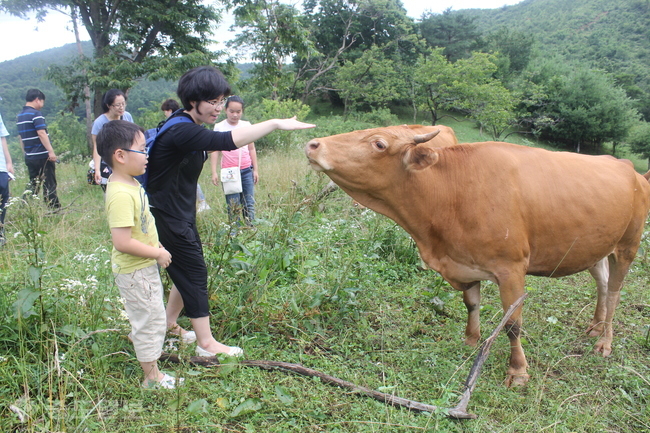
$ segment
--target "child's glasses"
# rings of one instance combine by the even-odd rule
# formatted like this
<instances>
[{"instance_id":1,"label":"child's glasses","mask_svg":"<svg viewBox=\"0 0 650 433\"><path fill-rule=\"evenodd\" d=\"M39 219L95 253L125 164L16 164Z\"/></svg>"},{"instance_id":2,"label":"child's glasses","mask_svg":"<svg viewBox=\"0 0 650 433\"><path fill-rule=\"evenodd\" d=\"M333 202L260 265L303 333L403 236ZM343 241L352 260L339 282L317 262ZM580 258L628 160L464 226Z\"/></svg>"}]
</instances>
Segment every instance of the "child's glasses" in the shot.
<instances>
[{"instance_id":1,"label":"child's glasses","mask_svg":"<svg viewBox=\"0 0 650 433\"><path fill-rule=\"evenodd\" d=\"M147 155L147 153L146 151L142 151L130 149L123 148L122 150L130 152L137 153L145 155Z\"/></svg>"}]
</instances>

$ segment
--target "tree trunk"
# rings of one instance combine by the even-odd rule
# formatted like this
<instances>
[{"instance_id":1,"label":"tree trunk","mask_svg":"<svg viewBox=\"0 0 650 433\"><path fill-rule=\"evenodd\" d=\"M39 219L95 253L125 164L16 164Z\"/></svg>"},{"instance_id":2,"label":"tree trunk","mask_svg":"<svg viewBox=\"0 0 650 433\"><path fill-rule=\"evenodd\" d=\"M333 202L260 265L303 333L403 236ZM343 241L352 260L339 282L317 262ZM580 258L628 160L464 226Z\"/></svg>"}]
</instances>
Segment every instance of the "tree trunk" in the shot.
<instances>
[{"instance_id":1,"label":"tree trunk","mask_svg":"<svg viewBox=\"0 0 650 433\"><path fill-rule=\"evenodd\" d=\"M84 99L86 119L86 134L89 152L92 155L93 148L91 134L93 119L90 96L90 89L88 85L84 85ZM77 48L80 56L84 56L79 34L77 19L77 12L74 6L70 5L71 15Z\"/></svg>"}]
</instances>

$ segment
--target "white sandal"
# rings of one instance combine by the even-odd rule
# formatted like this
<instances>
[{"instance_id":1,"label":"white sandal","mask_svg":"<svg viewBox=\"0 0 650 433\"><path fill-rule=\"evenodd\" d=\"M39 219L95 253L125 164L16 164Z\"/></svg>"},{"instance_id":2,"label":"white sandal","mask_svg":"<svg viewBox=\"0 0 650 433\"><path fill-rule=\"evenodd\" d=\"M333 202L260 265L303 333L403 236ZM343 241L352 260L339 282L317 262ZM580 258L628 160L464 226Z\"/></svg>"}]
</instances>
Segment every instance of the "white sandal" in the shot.
<instances>
[{"instance_id":1,"label":"white sandal","mask_svg":"<svg viewBox=\"0 0 650 433\"><path fill-rule=\"evenodd\" d=\"M233 357L242 357L244 354L243 350L239 347L235 346L231 346L228 352L224 352L224 354ZM213 353L206 350L197 345L196 349L196 353L198 356L207 357L216 356L218 353Z\"/></svg>"}]
</instances>

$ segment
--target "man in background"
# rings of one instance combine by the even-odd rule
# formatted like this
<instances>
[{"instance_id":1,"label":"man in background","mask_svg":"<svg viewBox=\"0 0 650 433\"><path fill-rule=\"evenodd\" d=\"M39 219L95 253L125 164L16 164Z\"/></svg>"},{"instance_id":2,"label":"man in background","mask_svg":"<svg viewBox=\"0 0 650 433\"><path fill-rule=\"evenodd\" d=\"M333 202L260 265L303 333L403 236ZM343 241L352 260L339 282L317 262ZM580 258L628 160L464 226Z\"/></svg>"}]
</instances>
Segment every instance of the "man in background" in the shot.
<instances>
[{"instance_id":1,"label":"man in background","mask_svg":"<svg viewBox=\"0 0 650 433\"><path fill-rule=\"evenodd\" d=\"M26 95L26 103L21 112L17 117L17 124L20 142L25 156L25 162L28 169L30 180L30 188L34 194L38 193L39 187L42 183L45 200L50 208L58 210L61 206L57 194L57 184L55 172L55 165L57 158L50 141L45 120L40 110L44 107L45 95L39 89L29 89Z\"/></svg>"}]
</instances>

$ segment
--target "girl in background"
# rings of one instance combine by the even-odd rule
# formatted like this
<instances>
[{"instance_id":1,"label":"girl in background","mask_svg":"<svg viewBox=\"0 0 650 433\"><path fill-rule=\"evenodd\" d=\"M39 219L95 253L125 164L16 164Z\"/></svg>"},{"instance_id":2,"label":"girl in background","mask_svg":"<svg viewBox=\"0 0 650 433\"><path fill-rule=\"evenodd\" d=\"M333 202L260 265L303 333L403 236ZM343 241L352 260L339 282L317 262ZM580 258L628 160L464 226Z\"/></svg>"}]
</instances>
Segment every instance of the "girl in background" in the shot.
<instances>
[{"instance_id":1,"label":"girl in background","mask_svg":"<svg viewBox=\"0 0 650 433\"><path fill-rule=\"evenodd\" d=\"M239 167L241 173L242 193L226 195L226 200L230 223L239 222L239 211L243 214L245 224L251 227L255 216L254 186L259 182L258 165L255 144L252 142L234 151L219 151L211 154L212 181L214 185L219 185L220 179L220 168ZM225 103L226 119L216 124L214 128L215 131L231 131L237 128L251 125L251 123L241 119L244 111L244 102L241 97L233 95L227 98Z\"/></svg>"}]
</instances>

